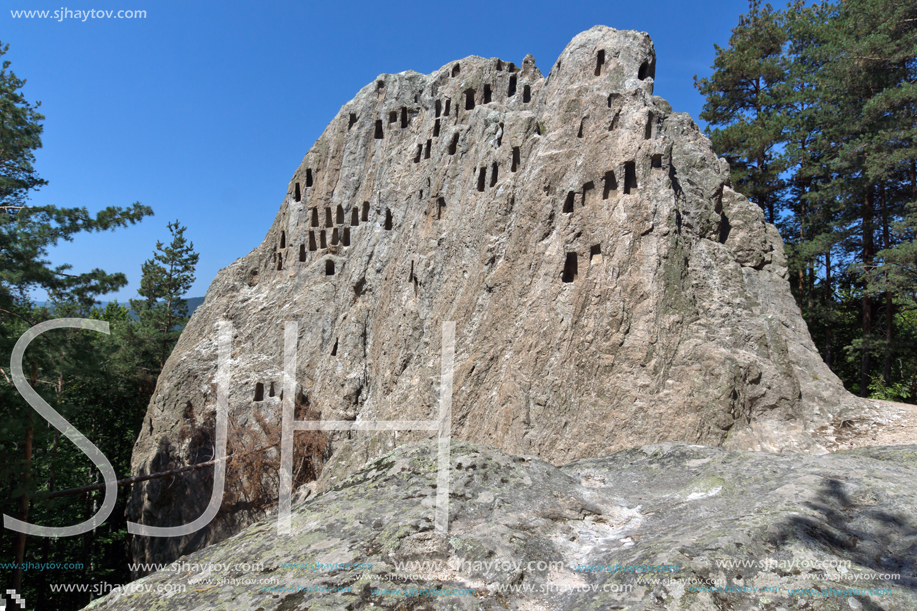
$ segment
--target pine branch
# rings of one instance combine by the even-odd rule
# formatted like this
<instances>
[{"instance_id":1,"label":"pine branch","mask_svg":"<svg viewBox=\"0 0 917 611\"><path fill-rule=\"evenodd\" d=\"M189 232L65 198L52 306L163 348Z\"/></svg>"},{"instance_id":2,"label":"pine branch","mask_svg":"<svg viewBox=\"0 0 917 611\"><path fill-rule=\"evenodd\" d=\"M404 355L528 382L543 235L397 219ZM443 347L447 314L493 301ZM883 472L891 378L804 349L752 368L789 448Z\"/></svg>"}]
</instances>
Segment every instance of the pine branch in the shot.
<instances>
[{"instance_id":1,"label":"pine branch","mask_svg":"<svg viewBox=\"0 0 917 611\"><path fill-rule=\"evenodd\" d=\"M0 308L0 313L4 313L19 319L26 323L33 327L36 323L20 315L10 311Z\"/></svg>"}]
</instances>

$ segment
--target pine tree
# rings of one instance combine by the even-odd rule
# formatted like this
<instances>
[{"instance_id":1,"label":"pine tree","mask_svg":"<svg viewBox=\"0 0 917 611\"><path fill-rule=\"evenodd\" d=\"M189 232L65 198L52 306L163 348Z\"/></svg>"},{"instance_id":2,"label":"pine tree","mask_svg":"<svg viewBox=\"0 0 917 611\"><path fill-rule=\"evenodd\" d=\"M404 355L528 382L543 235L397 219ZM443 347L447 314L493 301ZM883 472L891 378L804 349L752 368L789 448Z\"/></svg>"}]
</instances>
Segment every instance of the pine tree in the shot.
<instances>
[{"instance_id":1,"label":"pine tree","mask_svg":"<svg viewBox=\"0 0 917 611\"><path fill-rule=\"evenodd\" d=\"M817 76L824 62L806 51L820 42L814 31L826 21L827 5L808 6L801 0L789 6L781 18L787 37L785 64L787 68L784 130L781 142L787 188L784 203L784 215L777 224L785 243L792 289L804 317L822 349L825 362L834 367L833 322L836 317L833 306L834 277L838 274L832 256L843 236L837 231L840 209L835 200L815 197L819 190L833 178L818 145L824 131L824 119L818 93Z\"/></svg>"},{"instance_id":2,"label":"pine tree","mask_svg":"<svg viewBox=\"0 0 917 611\"><path fill-rule=\"evenodd\" d=\"M781 13L753 2L733 33L728 49L717 48L713 76L695 82L708 99L701 116L717 128L710 132L715 149L732 163L734 186L766 209L785 239L793 292L827 363L851 389L864 395L900 399L917 396L917 355L913 348L917 339L917 247L913 246L917 225L917 158L915 117L917 113L917 4L903 0L849 0L809 4L798 0Z\"/></svg>"},{"instance_id":3,"label":"pine tree","mask_svg":"<svg viewBox=\"0 0 917 611\"><path fill-rule=\"evenodd\" d=\"M34 160L33 151L41 147L42 121L45 117L39 113L40 102L30 104L19 91L25 84L25 80L19 79L9 68L12 62L4 60L0 69L0 138L0 209L8 212L18 209L27 198L29 192L39 188L48 183L39 177L33 166ZM8 52L9 45L0 44L0 59Z\"/></svg>"},{"instance_id":4,"label":"pine tree","mask_svg":"<svg viewBox=\"0 0 917 611\"><path fill-rule=\"evenodd\" d=\"M131 300L131 306L137 312L142 343L149 360L155 367L156 376L161 370L188 319L187 304L184 297L195 280L194 272L199 256L194 250L193 243L187 241L183 234L187 229L176 221L167 225L173 239L167 247L161 242L157 242L153 258L146 261L142 267L142 277L139 295L145 299Z\"/></svg>"},{"instance_id":5,"label":"pine tree","mask_svg":"<svg viewBox=\"0 0 917 611\"><path fill-rule=\"evenodd\" d=\"M779 149L784 120L786 67L782 51L786 40L779 14L768 3L762 6L758 0L751 0L748 13L740 17L739 24L733 29L728 49L715 45L716 56L712 67L714 71L710 78L699 79L695 76L695 86L707 99L700 118L710 123L707 131L716 151L730 162L733 185L763 209L770 223L776 222L784 185L781 175L784 166Z\"/></svg>"},{"instance_id":6,"label":"pine tree","mask_svg":"<svg viewBox=\"0 0 917 611\"><path fill-rule=\"evenodd\" d=\"M41 147L42 116L37 110L39 103L30 104L20 92L25 82L9 70L10 61L4 61L0 70L0 375L0 481L6 490L2 500L4 512L28 522L36 493L48 487L47 474L54 483L56 459L63 447L55 430L43 423L15 389L7 367L15 341L30 327L58 314L49 308L37 308L29 299L33 290L44 290L55 305L69 304L72 312L86 313L98 295L123 287L127 282L124 275L96 269L86 273L72 273L69 265L53 266L47 259L49 249L63 240L70 242L78 233L109 230L134 224L153 211L137 203L126 209L110 207L93 216L84 208L35 207L27 205L29 194L47 183L34 170L34 151ZM61 408L66 384L63 372L82 363L80 359L67 349L69 334L45 334L31 344L24 365L31 385L53 406ZM15 562L22 563L26 551L26 536L8 531ZM9 586L22 593L22 569L9 570ZM0 57L8 52L8 46L0 45ZM66 516L78 523L78 515Z\"/></svg>"},{"instance_id":7,"label":"pine tree","mask_svg":"<svg viewBox=\"0 0 917 611\"><path fill-rule=\"evenodd\" d=\"M796 61L819 66L814 76L820 131L812 152L819 160L827 178L808 199L815 205L836 210L839 244L849 266L846 271L852 296L860 301L860 334L848 347L849 354L858 358L859 372L854 384L861 395L866 397L878 374L885 386L891 383L893 360L902 354L896 322L901 307L914 308L900 300L914 291L913 277L904 272L912 258L914 225L911 207L915 199L915 110L917 98L915 79L917 8L913 3L896 0L852 0L822 7L822 17L804 29L807 44L799 46ZM914 380L912 365L909 373L898 372ZM881 354L881 375L876 371Z\"/></svg>"}]
</instances>

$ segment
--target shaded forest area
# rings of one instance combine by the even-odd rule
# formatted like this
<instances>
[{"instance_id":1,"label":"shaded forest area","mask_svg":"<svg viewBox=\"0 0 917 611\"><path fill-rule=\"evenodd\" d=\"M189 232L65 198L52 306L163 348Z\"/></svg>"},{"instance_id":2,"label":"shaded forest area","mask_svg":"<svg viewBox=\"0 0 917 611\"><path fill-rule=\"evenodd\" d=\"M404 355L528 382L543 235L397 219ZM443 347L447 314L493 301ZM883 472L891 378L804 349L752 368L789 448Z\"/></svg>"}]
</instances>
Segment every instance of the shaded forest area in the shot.
<instances>
[{"instance_id":1,"label":"shaded forest area","mask_svg":"<svg viewBox=\"0 0 917 611\"><path fill-rule=\"evenodd\" d=\"M148 206L108 207L93 215L85 209L27 205L30 194L46 184L34 167L34 151L41 147L43 114L20 94L25 82L14 73L5 59L0 74L0 352L0 483L4 492L0 505L4 515L32 524L50 527L72 526L92 518L103 504L104 491L58 496L66 490L103 482L101 474L79 448L33 410L16 387L16 374L11 363L14 347L27 330L45 321L63 318L86 318L108 323L108 333L72 328L50 330L34 338L23 355L20 383L32 387L45 402L99 448L119 477L130 473L131 452L159 374L187 319L187 306L183 298L193 282L198 257L179 222L169 223L170 244L157 243L152 258L143 263L139 298L124 306L113 302L98 308L97 299L127 285L125 274L96 270L75 274L69 265L53 265L48 259L49 250L62 241L93 239L88 234L131 226L154 213ZM129 581L125 504L129 489L122 488L108 518L87 533L68 537L30 537L5 527L2 570L6 586L24 596L29 608L79 609L90 601L90 593L53 594L50 584L120 584ZM31 298L39 290L49 297L41 306ZM0 45L0 58L10 47ZM44 571L39 565L56 565Z\"/></svg>"}]
</instances>

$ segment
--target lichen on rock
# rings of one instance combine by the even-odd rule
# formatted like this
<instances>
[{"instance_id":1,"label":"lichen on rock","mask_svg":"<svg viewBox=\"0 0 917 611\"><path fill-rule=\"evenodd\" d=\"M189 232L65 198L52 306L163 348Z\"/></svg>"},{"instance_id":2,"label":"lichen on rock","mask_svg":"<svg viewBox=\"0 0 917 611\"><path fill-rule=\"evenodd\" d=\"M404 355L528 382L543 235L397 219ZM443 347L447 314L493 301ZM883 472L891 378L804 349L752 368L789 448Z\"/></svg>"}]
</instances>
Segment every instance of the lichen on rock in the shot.
<instances>
[{"instance_id":1,"label":"lichen on rock","mask_svg":"<svg viewBox=\"0 0 917 611\"><path fill-rule=\"evenodd\" d=\"M154 609L291 611L301 609L464 609L665 610L917 609L915 566L917 446L874 448L814 456L735 451L671 442L623 450L606 457L580 460L559 468L533 456L514 456L487 446L457 441L451 448L449 530L441 534L434 529L437 443L429 441L403 445L371 462L333 488L294 505L291 535L279 535L273 514L220 543L179 559L174 570L156 572L88 606L95 611L136 611Z\"/></svg>"}]
</instances>

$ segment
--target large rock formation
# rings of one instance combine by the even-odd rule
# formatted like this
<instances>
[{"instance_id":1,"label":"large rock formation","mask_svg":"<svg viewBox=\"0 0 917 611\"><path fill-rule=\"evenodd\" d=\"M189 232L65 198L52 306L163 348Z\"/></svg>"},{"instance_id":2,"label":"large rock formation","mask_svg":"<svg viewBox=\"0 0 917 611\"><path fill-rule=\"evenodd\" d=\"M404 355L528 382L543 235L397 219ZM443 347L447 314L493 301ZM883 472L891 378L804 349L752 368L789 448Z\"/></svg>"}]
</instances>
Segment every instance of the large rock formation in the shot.
<instances>
[{"instance_id":1,"label":"large rock formation","mask_svg":"<svg viewBox=\"0 0 917 611\"><path fill-rule=\"evenodd\" d=\"M673 440L739 449L824 453L836 424L860 408L821 360L790 293L781 238L758 209L730 187L728 169L688 115L676 112L652 91L656 57L648 34L597 26L575 37L544 79L530 55L520 65L470 56L426 76L411 71L378 77L340 110L294 173L274 223L260 246L219 273L163 370L133 455L135 474L210 459L215 405L216 321L231 320L235 329L230 391L233 449L239 451L276 443L282 391L295 393L300 406L325 420L426 420L436 415L442 322L457 322L452 435L559 464L636 445ZM222 512L209 528L185 539L134 538L135 561L167 561L231 534L256 518L277 498L276 449L234 464ZM309 480L325 464L320 489L398 443L425 438L427 433L398 433L313 435L299 459L299 481ZM133 520L160 526L188 523L201 514L209 499L212 475L205 471L135 486L128 511ZM283 324L299 320L297 388L281 389Z\"/></svg>"},{"instance_id":2,"label":"large rock formation","mask_svg":"<svg viewBox=\"0 0 917 611\"><path fill-rule=\"evenodd\" d=\"M917 492L917 446L877 447L817 456L741 452L669 442L621 451L605 458L581 460L560 468L536 458L514 456L466 442L453 446L449 534L438 534L433 527L436 446L430 441L400 447L373 462L331 490L295 505L291 536L277 534L276 520L268 519L219 544L185 557L172 570L156 573L90 606L95 611L145 611L151 609L296 611L386 609L400 610L635 611L786 611L793 609L892 611L917 610Z\"/></svg>"}]
</instances>

